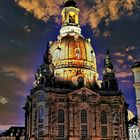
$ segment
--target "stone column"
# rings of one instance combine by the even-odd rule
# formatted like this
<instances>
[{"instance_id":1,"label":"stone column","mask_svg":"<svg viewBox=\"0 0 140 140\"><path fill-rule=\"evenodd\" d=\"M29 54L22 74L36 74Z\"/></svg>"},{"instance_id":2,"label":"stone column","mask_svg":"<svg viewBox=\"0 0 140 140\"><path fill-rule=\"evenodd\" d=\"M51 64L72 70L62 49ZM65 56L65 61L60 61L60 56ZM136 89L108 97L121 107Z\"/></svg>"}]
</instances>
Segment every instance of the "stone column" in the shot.
<instances>
[{"instance_id":1,"label":"stone column","mask_svg":"<svg viewBox=\"0 0 140 140\"><path fill-rule=\"evenodd\" d=\"M70 138L73 137L74 133L74 104L73 103L69 103L69 111L68 109L69 113L69 121L68 119L69 123L69 130L68 134Z\"/></svg>"},{"instance_id":2,"label":"stone column","mask_svg":"<svg viewBox=\"0 0 140 140\"><path fill-rule=\"evenodd\" d=\"M74 121L73 125L74 124L73 128L74 132L74 139L72 140L80 140L80 137L79 139L81 129L80 124L80 112L79 114L80 111L77 103L75 103L74 106L74 112L73 110L74 115L73 120L74 118L73 123Z\"/></svg>"}]
</instances>

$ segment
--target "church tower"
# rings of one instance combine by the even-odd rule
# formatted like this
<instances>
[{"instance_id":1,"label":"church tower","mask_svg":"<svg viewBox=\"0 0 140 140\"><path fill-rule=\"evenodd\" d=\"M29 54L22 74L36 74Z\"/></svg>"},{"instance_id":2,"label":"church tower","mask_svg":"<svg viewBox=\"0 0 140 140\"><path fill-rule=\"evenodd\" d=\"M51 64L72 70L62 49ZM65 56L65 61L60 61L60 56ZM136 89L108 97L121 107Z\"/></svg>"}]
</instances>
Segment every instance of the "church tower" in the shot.
<instances>
[{"instance_id":1,"label":"church tower","mask_svg":"<svg viewBox=\"0 0 140 140\"><path fill-rule=\"evenodd\" d=\"M109 52L109 50L107 50L104 61L104 69L103 74L102 89L105 90L116 90L117 92L118 88L118 84L115 76L115 73L111 58Z\"/></svg>"},{"instance_id":2,"label":"church tower","mask_svg":"<svg viewBox=\"0 0 140 140\"><path fill-rule=\"evenodd\" d=\"M108 50L105 56L105 67L103 76L102 87L98 86L98 75L96 63L96 56L93 47L90 43L90 39L85 39L81 34L81 30L79 22L79 9L76 4L75 0L67 0L64 5L62 12L62 26L60 30L60 34L56 41L52 41L47 44L47 48L43 58L43 62L38 69L35 75L35 80L31 94L27 97L25 107L26 139L29 140L128 140L127 131L127 121L126 117L127 113L127 105L124 99L122 92L118 88L117 81L115 77L113 66Z\"/></svg>"},{"instance_id":3,"label":"church tower","mask_svg":"<svg viewBox=\"0 0 140 140\"><path fill-rule=\"evenodd\" d=\"M134 86L136 94L136 103L138 118L138 124L140 129L140 62L136 62L134 66L133 65L132 69L134 76L134 83L135 81Z\"/></svg>"}]
</instances>

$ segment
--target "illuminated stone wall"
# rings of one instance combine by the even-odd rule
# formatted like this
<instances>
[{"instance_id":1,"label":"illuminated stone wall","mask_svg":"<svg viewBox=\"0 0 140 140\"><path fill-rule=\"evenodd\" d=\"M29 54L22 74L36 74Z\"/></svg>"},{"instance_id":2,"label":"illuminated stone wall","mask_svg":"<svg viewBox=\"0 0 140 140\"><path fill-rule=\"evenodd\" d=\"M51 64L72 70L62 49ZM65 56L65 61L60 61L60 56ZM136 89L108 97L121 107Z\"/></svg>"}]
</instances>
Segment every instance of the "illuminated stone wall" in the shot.
<instances>
[{"instance_id":1,"label":"illuminated stone wall","mask_svg":"<svg viewBox=\"0 0 140 140\"><path fill-rule=\"evenodd\" d=\"M84 137L84 133L82 132L83 126L86 126L85 134L85 138L89 140L97 140L106 139L110 140L115 139L127 140L126 119L126 108L124 98L122 95L121 97L117 91L115 96L103 96L104 92L99 94L90 90L86 88L81 88L81 89L71 92L67 94L60 94L52 92L45 92L40 90L31 95L29 103L32 110L32 112L28 119L31 123L30 130L28 133L30 138L32 135L38 139L49 140L53 139L60 140L79 140ZM58 111L63 109L64 113L64 122L59 122ZM63 125L64 128L63 136L59 136L60 130L59 126ZM43 110L43 118L39 118L39 110L41 107ZM86 117L81 115L82 110L86 111ZM106 115L104 118L101 113L105 113ZM112 94L111 91L107 94ZM84 123L82 120L83 117ZM57 93L57 88L56 91Z\"/></svg>"},{"instance_id":2,"label":"illuminated stone wall","mask_svg":"<svg viewBox=\"0 0 140 140\"><path fill-rule=\"evenodd\" d=\"M75 85L77 85L77 81L80 76L84 78L84 80L85 86L89 87L89 86L94 84L97 80L98 79L98 75L96 65L96 58L95 53L89 41L80 36L78 36L75 40L74 36L65 36L67 37L63 37L62 39L55 42L52 42L51 45L50 50L52 55L53 61L53 63L55 67L55 74L57 81L58 79L62 82L67 82L67 81L71 82Z\"/></svg>"},{"instance_id":3,"label":"illuminated stone wall","mask_svg":"<svg viewBox=\"0 0 140 140\"><path fill-rule=\"evenodd\" d=\"M132 68L132 70L134 74L134 86L136 94L136 103L138 118L138 124L140 129L140 62L136 63Z\"/></svg>"}]
</instances>

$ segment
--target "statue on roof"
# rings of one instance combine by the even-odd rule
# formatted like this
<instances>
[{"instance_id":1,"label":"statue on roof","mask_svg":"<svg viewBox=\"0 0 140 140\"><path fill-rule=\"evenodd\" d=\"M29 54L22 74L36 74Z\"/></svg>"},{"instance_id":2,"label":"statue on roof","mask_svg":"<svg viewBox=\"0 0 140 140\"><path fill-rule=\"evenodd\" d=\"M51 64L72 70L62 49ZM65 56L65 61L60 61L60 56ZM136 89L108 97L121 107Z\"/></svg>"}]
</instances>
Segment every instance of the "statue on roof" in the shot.
<instances>
[{"instance_id":1,"label":"statue on roof","mask_svg":"<svg viewBox=\"0 0 140 140\"><path fill-rule=\"evenodd\" d=\"M55 81L54 74L54 65L52 63L52 56L49 49L48 45L47 44L47 48L43 58L43 64L41 65L40 66L35 75L35 82L34 86L42 85L42 86L46 87L50 86L54 86L54 79Z\"/></svg>"}]
</instances>

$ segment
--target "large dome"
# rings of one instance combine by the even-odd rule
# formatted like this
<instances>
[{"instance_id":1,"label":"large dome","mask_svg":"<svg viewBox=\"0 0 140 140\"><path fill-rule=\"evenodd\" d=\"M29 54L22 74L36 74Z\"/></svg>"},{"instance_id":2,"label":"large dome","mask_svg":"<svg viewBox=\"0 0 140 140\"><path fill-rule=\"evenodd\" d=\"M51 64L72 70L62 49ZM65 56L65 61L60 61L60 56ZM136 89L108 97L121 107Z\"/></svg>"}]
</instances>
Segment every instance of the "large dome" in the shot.
<instances>
[{"instance_id":1,"label":"large dome","mask_svg":"<svg viewBox=\"0 0 140 140\"><path fill-rule=\"evenodd\" d=\"M52 42L50 50L51 50L53 58L53 61L56 68L77 67L83 67L92 70L96 72L96 60L94 51L90 43L90 41L88 38L87 40L85 39L81 36L77 37L73 36L66 36L61 39L61 40L53 42ZM71 62L74 61L75 63ZM64 62L64 64L61 63Z\"/></svg>"},{"instance_id":2,"label":"large dome","mask_svg":"<svg viewBox=\"0 0 140 140\"><path fill-rule=\"evenodd\" d=\"M63 37L58 36L58 41L51 42L50 45L50 50L52 55L53 63L55 67L54 73L57 78L55 79L59 79L59 81L67 82L71 82L75 85L78 85L79 79L82 83L82 79L85 86L91 86L94 84L98 77L96 66L96 60L95 53L90 43L90 39L86 39L84 38L80 35L74 34L76 35L70 35L70 34Z\"/></svg>"},{"instance_id":3,"label":"large dome","mask_svg":"<svg viewBox=\"0 0 140 140\"><path fill-rule=\"evenodd\" d=\"M50 50L52 57L52 62L54 66L54 71L56 86L59 85L58 88L59 86L64 84L65 86L67 85L68 87L73 86L78 86L82 87L85 86L90 88L91 87L98 87L97 83L98 75L96 65L96 60L95 53L90 43L90 39L85 39L81 34L81 30L79 22L79 11L80 11L77 7L75 2L72 0L68 0L62 11L62 26L60 30L60 34L57 39L57 41L51 42L50 43Z\"/></svg>"}]
</instances>

